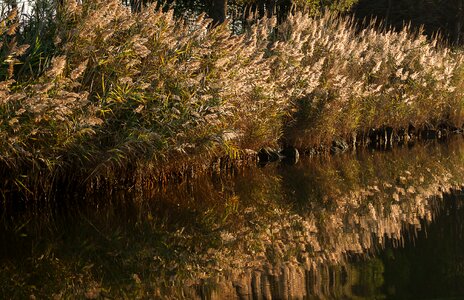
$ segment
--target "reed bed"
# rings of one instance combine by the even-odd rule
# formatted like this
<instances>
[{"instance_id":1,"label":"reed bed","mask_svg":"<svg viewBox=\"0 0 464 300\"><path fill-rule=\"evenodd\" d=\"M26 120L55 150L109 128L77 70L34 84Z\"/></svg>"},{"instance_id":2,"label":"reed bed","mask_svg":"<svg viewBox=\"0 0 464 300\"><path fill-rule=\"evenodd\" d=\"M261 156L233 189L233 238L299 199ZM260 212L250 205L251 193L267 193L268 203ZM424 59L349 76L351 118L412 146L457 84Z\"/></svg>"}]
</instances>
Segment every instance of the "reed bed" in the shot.
<instances>
[{"instance_id":1,"label":"reed bed","mask_svg":"<svg viewBox=\"0 0 464 300\"><path fill-rule=\"evenodd\" d=\"M316 17L298 13L277 26L275 19L261 19L242 35L231 35L227 24L213 28L210 21L201 15L194 23L174 18L172 11L164 12L155 9L156 3L135 15L117 1L100 1L77 4L70 0L57 10L53 28L54 43L49 54L49 67L26 76L15 71L37 53L36 46L20 45L19 38L25 32L20 30L14 12L0 21L0 60L2 64L0 76L0 157L2 174L13 187L35 194L32 188L50 191L57 182L72 180L88 181L99 176L134 176L138 169L157 171L195 163L208 165L214 157L226 156L237 158L247 149L257 150L265 146L289 145L302 149L329 145L336 138L349 139L386 126L398 131L413 128L461 128L463 124L463 86L462 52L445 46L405 27L402 31L380 30L371 25L360 29L352 18L328 14Z\"/></svg>"}]
</instances>

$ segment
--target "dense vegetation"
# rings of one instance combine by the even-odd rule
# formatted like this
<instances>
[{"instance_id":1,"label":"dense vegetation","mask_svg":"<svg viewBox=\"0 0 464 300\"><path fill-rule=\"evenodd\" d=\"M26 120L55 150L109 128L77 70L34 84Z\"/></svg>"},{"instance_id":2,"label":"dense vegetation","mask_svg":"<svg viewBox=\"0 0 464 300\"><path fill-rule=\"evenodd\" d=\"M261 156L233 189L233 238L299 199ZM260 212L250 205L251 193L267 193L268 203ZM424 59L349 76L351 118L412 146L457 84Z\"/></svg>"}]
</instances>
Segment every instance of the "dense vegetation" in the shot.
<instances>
[{"instance_id":1,"label":"dense vegetation","mask_svg":"<svg viewBox=\"0 0 464 300\"><path fill-rule=\"evenodd\" d=\"M406 27L400 31L380 30L373 25L360 30L353 19L326 13L316 16L309 13L296 13L279 23L273 18L256 19L241 35L231 35L228 24L212 27L210 21L201 15L193 22L174 17L172 10L162 11L156 8L156 3L135 14L118 1L93 1L82 4L68 1L47 14L33 17L21 27L14 10L0 22L2 68L0 74L0 158L2 175L8 178L6 184L32 193L36 190L49 191L53 188L43 184L72 177L90 179L100 175L121 177L120 170L130 177L141 170L157 171L199 162L208 166L213 157L225 156L236 157L246 149L257 150L264 146L290 145L304 150L329 144L335 139L360 140L374 129L390 128L403 138L410 128L461 128L464 121L462 52L445 47L421 34L413 33Z\"/></svg>"}]
</instances>

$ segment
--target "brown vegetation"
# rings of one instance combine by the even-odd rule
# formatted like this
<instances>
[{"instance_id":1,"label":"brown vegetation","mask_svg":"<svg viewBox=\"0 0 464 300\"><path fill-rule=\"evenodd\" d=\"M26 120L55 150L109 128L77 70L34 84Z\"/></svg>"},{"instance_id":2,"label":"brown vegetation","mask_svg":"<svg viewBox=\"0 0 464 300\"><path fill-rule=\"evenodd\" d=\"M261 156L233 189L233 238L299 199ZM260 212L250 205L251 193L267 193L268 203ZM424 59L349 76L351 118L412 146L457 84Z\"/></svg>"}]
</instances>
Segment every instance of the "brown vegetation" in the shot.
<instances>
[{"instance_id":1,"label":"brown vegetation","mask_svg":"<svg viewBox=\"0 0 464 300\"><path fill-rule=\"evenodd\" d=\"M315 17L298 14L277 26L274 19L262 19L241 35L231 35L226 24L211 29L209 21L200 16L196 22L188 23L174 18L171 11L164 13L151 6L139 13L133 14L117 1L95 1L81 5L70 1L57 12L54 50L49 68L30 77L17 77L14 69L32 55L26 46L17 45L15 40L17 24L13 14L0 21L2 70L0 80L0 157L2 173L17 187L31 188L44 180L53 181L56 177L94 178L99 175L118 174L141 167L159 171L166 166L189 160L208 165L212 158L225 155L236 158L243 150L285 144L305 149L327 145L337 138L350 139L354 136L366 136L370 130L389 127L395 132L407 132L407 128L435 128L444 125L448 128L461 128L463 123L463 95L462 52L441 46L419 34L413 34L406 28L399 32L379 31L371 27L358 31L352 19L330 15ZM45 190L51 189L39 184Z\"/></svg>"}]
</instances>

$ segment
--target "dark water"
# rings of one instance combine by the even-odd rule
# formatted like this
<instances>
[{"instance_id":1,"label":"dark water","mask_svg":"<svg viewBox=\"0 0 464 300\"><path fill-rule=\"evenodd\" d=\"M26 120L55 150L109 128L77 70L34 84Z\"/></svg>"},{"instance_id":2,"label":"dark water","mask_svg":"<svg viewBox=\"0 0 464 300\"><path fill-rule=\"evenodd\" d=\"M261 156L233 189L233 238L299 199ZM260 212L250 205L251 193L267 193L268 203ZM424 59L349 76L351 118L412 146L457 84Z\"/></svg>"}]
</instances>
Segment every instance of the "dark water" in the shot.
<instances>
[{"instance_id":1,"label":"dark water","mask_svg":"<svg viewBox=\"0 0 464 300\"><path fill-rule=\"evenodd\" d=\"M207 176L164 189L140 179L135 185L108 190L102 189L84 197L21 209L3 208L0 226L0 299L52 298L127 299L183 298L188 299L456 299L464 298L464 198L459 191L464 183L464 144L460 139L443 144L432 143L380 152L367 151L305 160L294 166L278 164L238 171L234 174Z\"/></svg>"}]
</instances>

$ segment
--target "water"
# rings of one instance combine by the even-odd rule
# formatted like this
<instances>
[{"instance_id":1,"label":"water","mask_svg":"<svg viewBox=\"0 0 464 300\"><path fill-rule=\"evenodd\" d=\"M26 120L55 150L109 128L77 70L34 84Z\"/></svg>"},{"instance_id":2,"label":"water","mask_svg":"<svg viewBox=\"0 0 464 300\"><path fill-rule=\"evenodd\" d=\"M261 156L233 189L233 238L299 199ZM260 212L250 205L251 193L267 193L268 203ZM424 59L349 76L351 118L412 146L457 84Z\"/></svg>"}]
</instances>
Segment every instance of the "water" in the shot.
<instances>
[{"instance_id":1,"label":"water","mask_svg":"<svg viewBox=\"0 0 464 300\"><path fill-rule=\"evenodd\" d=\"M0 298L96 298L275 299L428 299L464 297L463 196L458 192L464 182L464 149L462 140L458 139L445 144L431 143L379 152L365 151L328 157L307 159L294 166L277 164L237 171L233 174L206 176L167 188L160 188L147 181L110 190L100 190L83 198L63 200L37 207L3 208L0 226Z\"/></svg>"}]
</instances>

